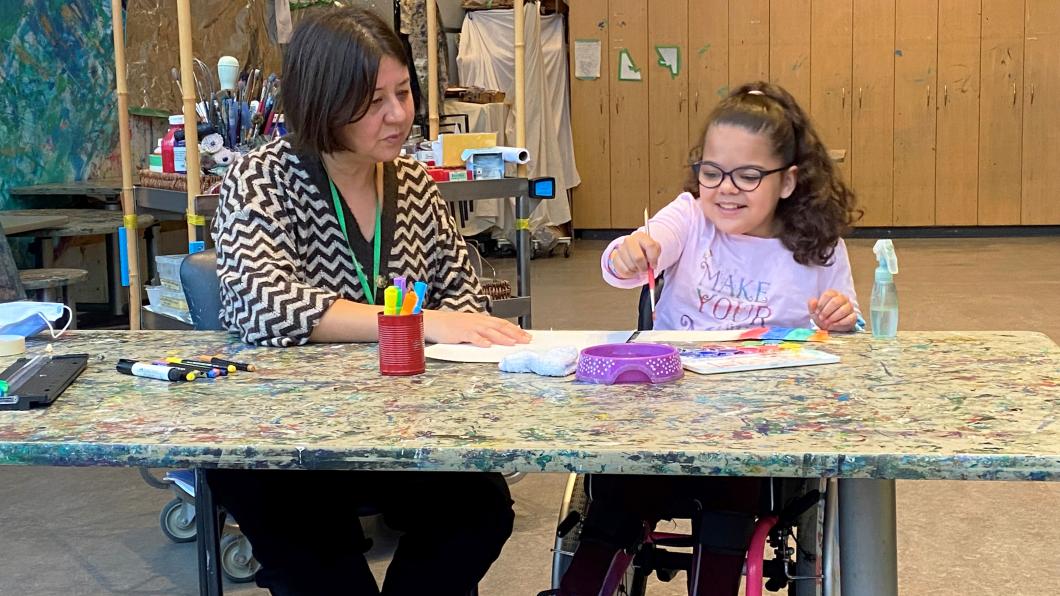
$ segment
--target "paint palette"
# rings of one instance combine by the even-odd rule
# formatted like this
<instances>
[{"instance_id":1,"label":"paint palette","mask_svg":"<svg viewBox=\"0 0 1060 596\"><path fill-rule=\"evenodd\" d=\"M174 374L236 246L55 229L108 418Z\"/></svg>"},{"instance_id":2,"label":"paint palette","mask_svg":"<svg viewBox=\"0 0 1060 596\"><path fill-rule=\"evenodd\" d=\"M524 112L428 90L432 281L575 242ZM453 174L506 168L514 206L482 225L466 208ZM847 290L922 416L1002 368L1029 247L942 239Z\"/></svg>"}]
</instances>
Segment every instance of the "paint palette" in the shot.
<instances>
[{"instance_id":1,"label":"paint palette","mask_svg":"<svg viewBox=\"0 0 1060 596\"><path fill-rule=\"evenodd\" d=\"M682 350L679 352L683 368L701 374L711 374L839 363L840 357L820 350L805 348L795 344L762 344L760 345L705 345L698 348Z\"/></svg>"},{"instance_id":2,"label":"paint palette","mask_svg":"<svg viewBox=\"0 0 1060 596\"><path fill-rule=\"evenodd\" d=\"M769 340L788 341L811 342L822 342L828 339L829 333L825 330L805 328L765 327L758 327L746 330L740 334L739 339L744 340Z\"/></svg>"}]
</instances>

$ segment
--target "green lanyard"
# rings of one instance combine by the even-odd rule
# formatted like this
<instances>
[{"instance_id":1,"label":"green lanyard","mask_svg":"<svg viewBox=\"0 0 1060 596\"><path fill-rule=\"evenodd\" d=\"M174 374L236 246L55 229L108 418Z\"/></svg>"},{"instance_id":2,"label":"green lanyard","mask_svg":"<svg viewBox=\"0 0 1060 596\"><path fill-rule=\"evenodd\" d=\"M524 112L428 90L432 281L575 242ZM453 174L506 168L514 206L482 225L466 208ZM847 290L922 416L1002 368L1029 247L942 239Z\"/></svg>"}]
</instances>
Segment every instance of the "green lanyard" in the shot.
<instances>
[{"instance_id":1,"label":"green lanyard","mask_svg":"<svg viewBox=\"0 0 1060 596\"><path fill-rule=\"evenodd\" d=\"M329 183L337 219L350 252L351 258L362 287L371 304L375 305L375 285L369 283L350 243L347 231L344 213L340 197L334 184L329 176ZM381 201L377 200L374 237L374 246L373 281L379 278L380 255L381 249ZM377 176L377 194L381 194L379 187Z\"/></svg>"}]
</instances>

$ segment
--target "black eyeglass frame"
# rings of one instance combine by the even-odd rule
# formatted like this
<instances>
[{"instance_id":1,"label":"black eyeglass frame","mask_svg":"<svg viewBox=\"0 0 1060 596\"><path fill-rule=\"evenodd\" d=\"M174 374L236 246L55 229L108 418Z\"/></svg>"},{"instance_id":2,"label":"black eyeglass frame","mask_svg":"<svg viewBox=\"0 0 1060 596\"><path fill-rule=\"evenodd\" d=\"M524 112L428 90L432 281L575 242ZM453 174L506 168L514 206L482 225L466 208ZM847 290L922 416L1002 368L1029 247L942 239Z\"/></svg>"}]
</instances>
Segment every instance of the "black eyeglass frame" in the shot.
<instances>
[{"instance_id":1,"label":"black eyeglass frame","mask_svg":"<svg viewBox=\"0 0 1060 596\"><path fill-rule=\"evenodd\" d=\"M787 170L795 164L791 164L774 169L766 170L753 166L743 166L726 171L717 164L709 161L700 161L690 164L695 178L699 184L705 188L711 189L718 188L723 182L727 175L736 188L744 192L752 192L758 188L766 176ZM745 188L739 184L734 176L735 172L742 170L750 170L756 172L759 176L756 184L751 188ZM700 168L704 165L708 165L720 171L722 175L717 184L713 185L705 184L700 177Z\"/></svg>"}]
</instances>

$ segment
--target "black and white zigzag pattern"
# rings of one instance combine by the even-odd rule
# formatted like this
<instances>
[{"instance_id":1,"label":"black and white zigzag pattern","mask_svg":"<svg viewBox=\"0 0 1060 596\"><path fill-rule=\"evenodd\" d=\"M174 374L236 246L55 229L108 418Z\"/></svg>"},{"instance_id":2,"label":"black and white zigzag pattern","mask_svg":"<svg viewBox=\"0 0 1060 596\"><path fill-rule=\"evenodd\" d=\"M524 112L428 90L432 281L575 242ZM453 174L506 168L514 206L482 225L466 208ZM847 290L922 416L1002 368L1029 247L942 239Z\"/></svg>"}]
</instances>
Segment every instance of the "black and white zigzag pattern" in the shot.
<instances>
[{"instance_id":1,"label":"black and white zigzag pattern","mask_svg":"<svg viewBox=\"0 0 1060 596\"><path fill-rule=\"evenodd\" d=\"M220 202L213 229L221 284L222 322L246 342L277 346L299 345L306 343L315 325L337 298L367 302L351 261L351 255L336 218L330 198L311 175L314 157L297 154L286 139L278 139L248 154L230 167L222 185ZM396 195L384 198L396 202L397 218L385 273L428 282L429 290L426 308L483 312L489 304L470 266L465 245L431 178L417 161L401 157L388 170L396 175Z\"/></svg>"}]
</instances>

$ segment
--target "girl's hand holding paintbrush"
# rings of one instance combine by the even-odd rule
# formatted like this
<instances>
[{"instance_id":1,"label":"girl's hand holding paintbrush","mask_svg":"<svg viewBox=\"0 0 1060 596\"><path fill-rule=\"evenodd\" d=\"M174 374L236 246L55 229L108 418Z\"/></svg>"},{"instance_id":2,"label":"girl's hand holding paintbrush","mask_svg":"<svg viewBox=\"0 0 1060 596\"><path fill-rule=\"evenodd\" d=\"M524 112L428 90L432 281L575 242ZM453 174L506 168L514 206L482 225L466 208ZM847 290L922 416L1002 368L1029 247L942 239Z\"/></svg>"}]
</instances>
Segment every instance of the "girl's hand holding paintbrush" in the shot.
<instances>
[{"instance_id":1,"label":"girl's hand holding paintbrush","mask_svg":"<svg viewBox=\"0 0 1060 596\"><path fill-rule=\"evenodd\" d=\"M612 271L618 278L629 279L644 276L650 269L656 269L661 252L661 246L646 233L642 231L638 231L626 237L620 245L613 250L609 258Z\"/></svg>"}]
</instances>

